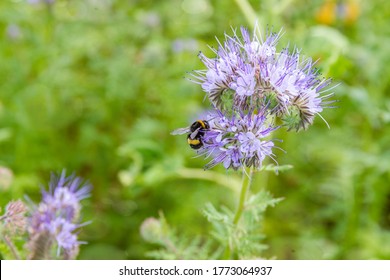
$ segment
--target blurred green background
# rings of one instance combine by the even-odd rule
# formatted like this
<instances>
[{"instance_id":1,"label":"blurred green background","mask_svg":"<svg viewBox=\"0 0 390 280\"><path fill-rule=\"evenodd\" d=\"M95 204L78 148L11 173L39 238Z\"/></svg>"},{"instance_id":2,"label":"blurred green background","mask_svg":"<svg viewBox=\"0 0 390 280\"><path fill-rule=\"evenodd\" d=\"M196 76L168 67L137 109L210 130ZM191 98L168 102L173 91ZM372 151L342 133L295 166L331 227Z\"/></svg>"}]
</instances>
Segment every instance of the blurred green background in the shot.
<instances>
[{"instance_id":1,"label":"blurred green background","mask_svg":"<svg viewBox=\"0 0 390 280\"><path fill-rule=\"evenodd\" d=\"M141 239L139 229L141 224L147 217L157 217L162 210L168 223L184 236L210 236L210 226L200 210L209 202L234 209L238 200L234 180L240 180L240 175L217 167L210 171L203 171L204 159L194 157L195 153L187 146L185 136L171 136L169 131L188 125L209 106L200 87L183 78L187 71L204 68L196 56L199 50L213 56L207 45L216 46L215 36L222 40L224 31L231 34L231 27L252 26L235 1L219 0L142 0L57 0L50 8L44 4L31 5L23 0L0 0L0 204L3 208L9 200L22 198L25 193L35 201L40 200L40 187L47 185L51 171L67 170L89 180L94 186L91 198L84 201L83 220L92 220L91 224L81 230L80 239L89 242L81 247L79 259L144 259L146 252L154 247ZM341 83L335 90L338 108L325 110L323 114L331 129L318 117L310 130L298 133L279 130L274 136L284 141L278 145L288 153L276 152L279 164L291 164L295 168L281 173L260 173L255 177L253 191L264 188L284 200L266 212L264 230L269 247L263 257L282 259L390 259L390 28L390 2L385 0L366 1L296 0L250 2L258 17L262 31L271 26L274 30L285 29L280 46L289 43L302 49L302 53L319 60L318 66L325 77L334 77L334 84Z\"/></svg>"}]
</instances>

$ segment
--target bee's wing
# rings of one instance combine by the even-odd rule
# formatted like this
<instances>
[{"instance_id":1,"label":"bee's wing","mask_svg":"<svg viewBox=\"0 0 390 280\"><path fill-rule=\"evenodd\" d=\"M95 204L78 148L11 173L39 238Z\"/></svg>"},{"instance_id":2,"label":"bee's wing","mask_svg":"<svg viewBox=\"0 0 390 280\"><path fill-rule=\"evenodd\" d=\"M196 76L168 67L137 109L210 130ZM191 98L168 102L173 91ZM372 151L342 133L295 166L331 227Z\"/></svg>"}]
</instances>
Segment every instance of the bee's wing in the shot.
<instances>
[{"instance_id":1,"label":"bee's wing","mask_svg":"<svg viewBox=\"0 0 390 280\"><path fill-rule=\"evenodd\" d=\"M179 135L184 134L190 132L190 128L188 127L184 128L180 128L175 130L170 133L172 135Z\"/></svg>"},{"instance_id":2,"label":"bee's wing","mask_svg":"<svg viewBox=\"0 0 390 280\"><path fill-rule=\"evenodd\" d=\"M189 137L191 138L189 139L195 139L195 137L196 137L198 133L201 128L200 126L199 128L192 132Z\"/></svg>"}]
</instances>

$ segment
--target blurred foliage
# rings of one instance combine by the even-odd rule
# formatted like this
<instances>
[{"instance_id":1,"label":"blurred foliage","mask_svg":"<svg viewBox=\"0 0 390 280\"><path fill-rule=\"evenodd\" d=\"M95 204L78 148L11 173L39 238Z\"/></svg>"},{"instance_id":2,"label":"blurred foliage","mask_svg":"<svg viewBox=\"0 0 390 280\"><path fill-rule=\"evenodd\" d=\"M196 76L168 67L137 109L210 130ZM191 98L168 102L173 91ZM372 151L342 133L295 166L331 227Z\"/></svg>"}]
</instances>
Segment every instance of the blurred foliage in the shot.
<instances>
[{"instance_id":1,"label":"blurred foliage","mask_svg":"<svg viewBox=\"0 0 390 280\"><path fill-rule=\"evenodd\" d=\"M203 68L196 55L199 50L211 55L207 45L216 46L215 36L220 38L233 27L252 26L235 1L211 0L57 0L51 7L44 4L29 5L25 0L1 0L0 5L0 204L2 208L12 199L22 198L25 193L34 200L39 200L40 186L47 184L50 172L65 169L90 180L94 187L92 197L85 203L83 220L93 221L80 233L80 239L89 243L81 246L80 259L145 259L157 248L140 237L140 226L144 220L164 214L164 223L175 226L175 232L189 237L206 236L213 229L202 212L207 203L235 208L241 176L218 167L211 171L203 171L204 159L196 158L183 137L173 137L168 132L189 124L208 107L200 87L184 79L186 71ZM293 169L282 173L262 172L256 175L253 186L254 192L265 188L275 196L285 198L274 208L267 209L264 219L265 241L269 248L262 253L268 258L289 259L390 259L390 253L390 71L390 32L388 25L390 14L390 2L383 0L366 1L298 0L250 0L263 29L284 30L282 41L301 48L303 53L319 60L318 67L325 76L334 78L338 109L327 109L323 114L331 129L319 118L308 131L295 133L278 130L275 137L284 141L278 145L288 153L277 152L278 163L294 165Z\"/></svg>"},{"instance_id":2,"label":"blurred foliage","mask_svg":"<svg viewBox=\"0 0 390 280\"><path fill-rule=\"evenodd\" d=\"M222 253L222 248L213 249L213 243L211 239L204 239L199 236L193 237L187 237L177 233L167 222L162 213L159 214L159 219L151 218L146 219L142 224L140 228L140 234L145 241L159 246L146 254L146 256L156 259L171 259L175 260L180 259L190 260L195 259L217 259Z\"/></svg>"}]
</instances>

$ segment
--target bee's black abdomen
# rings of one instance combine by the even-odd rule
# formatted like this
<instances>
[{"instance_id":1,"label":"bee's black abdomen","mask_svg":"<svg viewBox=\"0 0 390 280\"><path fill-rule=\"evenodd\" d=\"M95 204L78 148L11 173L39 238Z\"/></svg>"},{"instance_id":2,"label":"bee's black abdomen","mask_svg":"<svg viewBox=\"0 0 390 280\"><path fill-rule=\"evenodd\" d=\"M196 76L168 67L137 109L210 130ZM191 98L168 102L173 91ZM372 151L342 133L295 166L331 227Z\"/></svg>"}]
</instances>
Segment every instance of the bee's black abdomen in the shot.
<instances>
[{"instance_id":1,"label":"bee's black abdomen","mask_svg":"<svg viewBox=\"0 0 390 280\"><path fill-rule=\"evenodd\" d=\"M195 144L190 144L190 146L191 148L196 150L200 149L203 145L203 143L201 143L194 145Z\"/></svg>"},{"instance_id":2,"label":"bee's black abdomen","mask_svg":"<svg viewBox=\"0 0 390 280\"><path fill-rule=\"evenodd\" d=\"M191 135L190 133L187 138L187 141L191 148L196 150L202 147L203 145L202 139L201 138L202 136L198 134L195 138L193 138L192 140Z\"/></svg>"}]
</instances>

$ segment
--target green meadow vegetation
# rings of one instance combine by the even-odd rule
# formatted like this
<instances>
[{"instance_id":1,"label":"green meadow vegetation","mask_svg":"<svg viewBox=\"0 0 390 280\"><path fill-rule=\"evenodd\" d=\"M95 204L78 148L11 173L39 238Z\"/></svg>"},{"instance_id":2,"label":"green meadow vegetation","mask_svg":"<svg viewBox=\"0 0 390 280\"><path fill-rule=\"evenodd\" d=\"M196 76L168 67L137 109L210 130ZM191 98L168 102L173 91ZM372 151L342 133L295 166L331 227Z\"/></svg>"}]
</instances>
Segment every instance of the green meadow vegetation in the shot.
<instances>
[{"instance_id":1,"label":"green meadow vegetation","mask_svg":"<svg viewBox=\"0 0 390 280\"><path fill-rule=\"evenodd\" d=\"M0 206L3 211L9 201L28 198L37 203L41 198L41 187L47 187L51 173L65 169L89 181L93 186L91 197L82 201L82 220L92 222L80 229L79 239L88 243L80 246L79 259L221 258L224 249L218 246L215 224L215 209L236 209L243 174L217 166L204 172L203 167L209 161L197 156L187 143L186 136L171 136L170 131L188 126L211 107L200 86L187 80L187 72L205 67L197 57L200 50L210 57L213 53L208 46L217 47L216 37L222 41L225 33L232 34L232 29L242 26L253 28L256 18L261 31L284 29L281 43L302 49L302 53L318 61L317 66L324 77L332 77L337 108L325 109L322 114L331 128L318 116L307 131L296 132L279 129L272 136L283 141L276 144L287 152L276 150L276 158L280 166L292 165L277 173L266 170L256 173L251 188L254 193L265 190L276 199L274 207L269 207L256 219L250 221L255 230L262 234L261 240L254 240L262 258L279 259L390 259L390 2L383 0L367 1L243 0L57 0L52 4L41 3L31 4L23 0L1 0L0 5ZM2 244L0 248L0 259L13 258ZM22 250L24 240L18 239L15 244Z\"/></svg>"}]
</instances>

